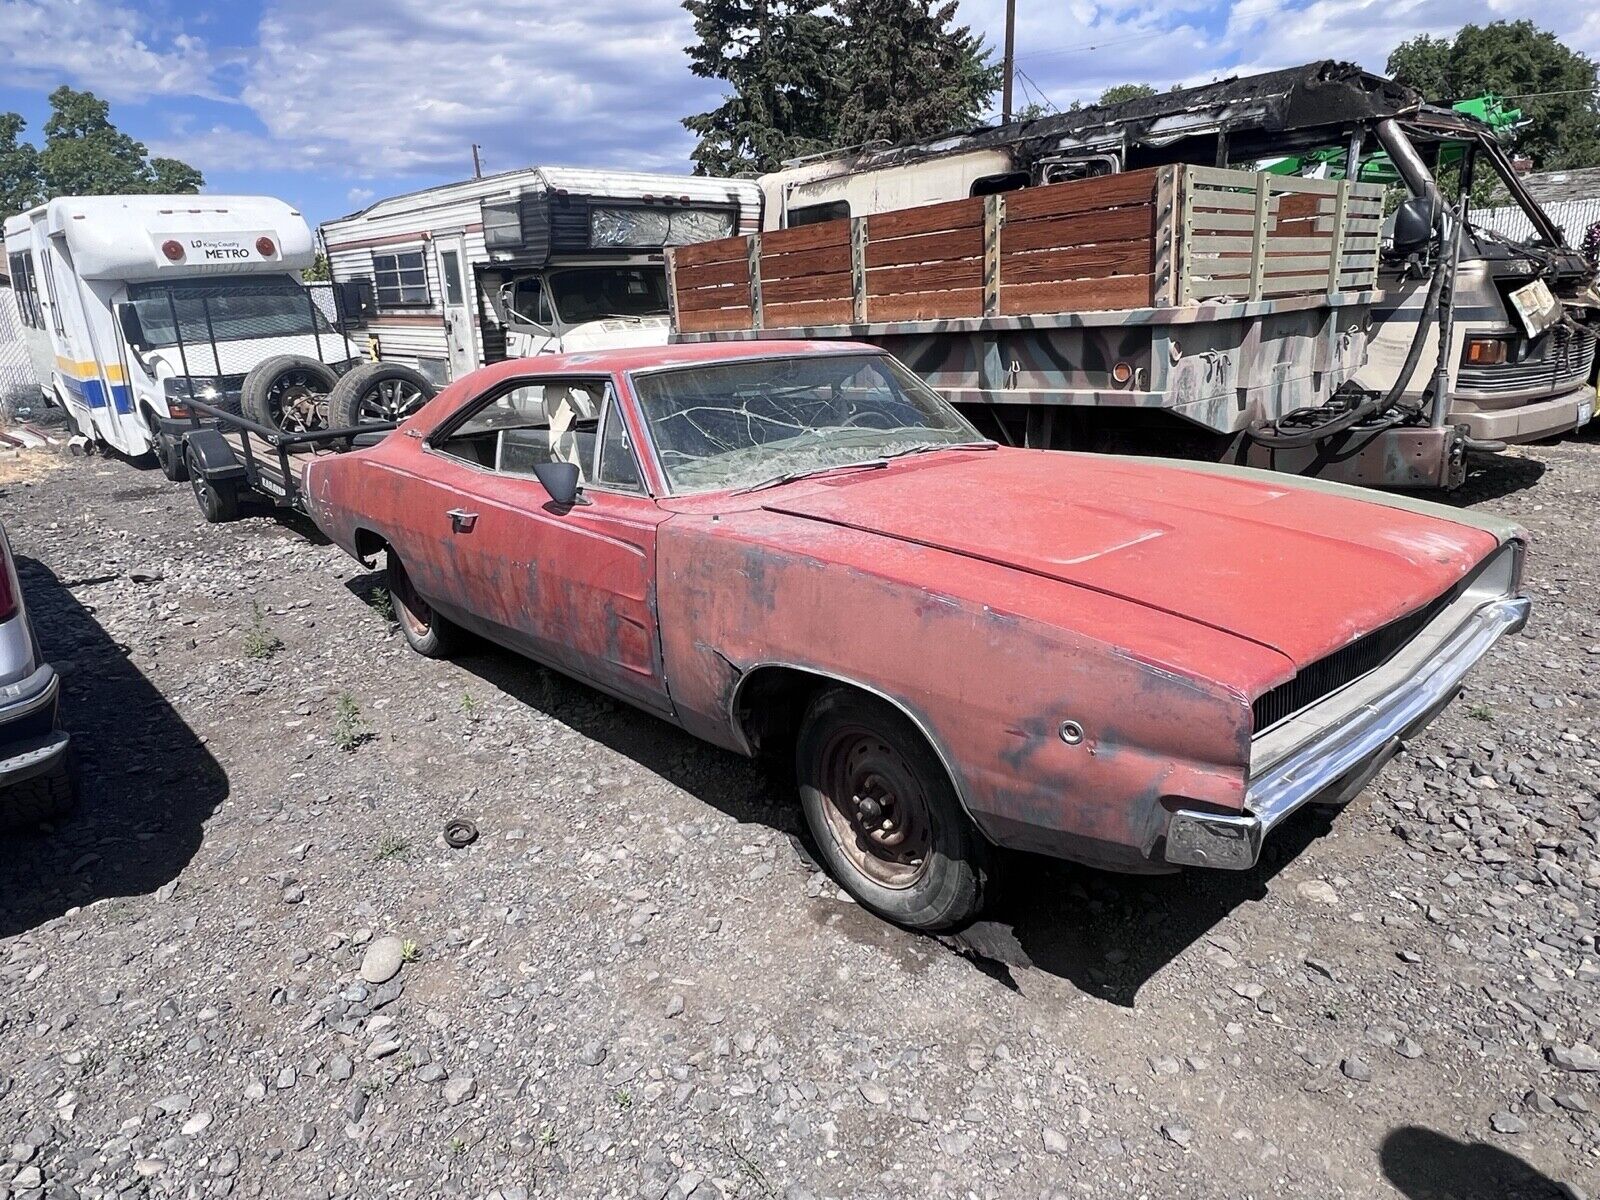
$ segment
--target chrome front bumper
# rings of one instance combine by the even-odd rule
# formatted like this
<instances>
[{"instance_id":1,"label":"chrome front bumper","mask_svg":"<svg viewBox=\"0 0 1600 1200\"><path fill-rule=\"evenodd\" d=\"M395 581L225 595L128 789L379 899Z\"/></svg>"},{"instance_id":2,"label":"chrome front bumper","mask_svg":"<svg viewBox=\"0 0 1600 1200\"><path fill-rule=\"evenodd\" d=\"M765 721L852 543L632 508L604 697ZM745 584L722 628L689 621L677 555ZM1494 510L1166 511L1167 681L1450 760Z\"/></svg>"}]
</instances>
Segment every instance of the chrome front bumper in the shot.
<instances>
[{"instance_id":1,"label":"chrome front bumper","mask_svg":"<svg viewBox=\"0 0 1600 1200\"><path fill-rule=\"evenodd\" d=\"M1173 813L1167 830L1166 861L1175 864L1233 870L1247 870L1257 862L1264 837L1298 808L1323 796L1337 803L1352 798L1402 746L1403 740L1424 725L1455 696L1465 675L1501 637L1525 626L1532 603L1525 597L1509 596L1478 604L1464 620L1459 620L1395 686L1360 702L1318 735L1251 777L1242 814L1221 814L1185 809ZM1427 639L1430 630L1424 630L1416 641Z\"/></svg>"},{"instance_id":2,"label":"chrome front bumper","mask_svg":"<svg viewBox=\"0 0 1600 1200\"><path fill-rule=\"evenodd\" d=\"M57 714L60 680L53 668L46 664L39 666L28 676L0 689L0 789L52 770L65 757L70 736L59 729Z\"/></svg>"}]
</instances>

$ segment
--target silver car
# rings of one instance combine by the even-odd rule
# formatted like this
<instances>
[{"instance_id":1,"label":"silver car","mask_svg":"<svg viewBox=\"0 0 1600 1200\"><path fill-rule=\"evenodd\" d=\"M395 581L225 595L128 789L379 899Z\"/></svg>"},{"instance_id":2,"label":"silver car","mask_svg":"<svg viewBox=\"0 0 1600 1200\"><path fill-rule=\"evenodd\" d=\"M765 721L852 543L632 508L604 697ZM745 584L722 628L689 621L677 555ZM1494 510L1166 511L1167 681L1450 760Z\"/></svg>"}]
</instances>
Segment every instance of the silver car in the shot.
<instances>
[{"instance_id":1,"label":"silver car","mask_svg":"<svg viewBox=\"0 0 1600 1200\"><path fill-rule=\"evenodd\" d=\"M6 531L0 526L0 825L31 825L56 819L71 807L73 792L67 759L69 735L60 729L58 705L60 681L55 669L43 661L24 601Z\"/></svg>"}]
</instances>

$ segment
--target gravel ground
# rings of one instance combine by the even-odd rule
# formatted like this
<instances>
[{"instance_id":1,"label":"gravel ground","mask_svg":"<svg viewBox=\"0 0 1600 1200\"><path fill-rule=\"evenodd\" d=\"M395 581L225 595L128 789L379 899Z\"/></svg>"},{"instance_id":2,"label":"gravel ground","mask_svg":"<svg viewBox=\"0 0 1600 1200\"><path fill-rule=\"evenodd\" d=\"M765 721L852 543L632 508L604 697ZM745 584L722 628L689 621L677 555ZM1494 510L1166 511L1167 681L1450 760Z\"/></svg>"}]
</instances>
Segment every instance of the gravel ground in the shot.
<instances>
[{"instance_id":1,"label":"gravel ground","mask_svg":"<svg viewBox=\"0 0 1600 1200\"><path fill-rule=\"evenodd\" d=\"M1501 646L1445 716L1335 821L1308 813L1279 834L1257 871L1131 880L1026 857L1006 860L1008 897L994 919L955 939L919 938L864 916L809 861L792 797L773 775L536 667L486 649L444 664L410 654L375 595L376 578L292 522L261 511L229 526L203 525L186 490L123 462L31 456L0 462L3 509L45 649L66 677L65 718L78 743L84 803L58 830L5 839L0 901L0 1197L220 1196L721 1197L1593 1197L1600 1186L1600 818L1595 699L1600 662L1599 439L1534 447L1477 477L1459 501L1517 517L1534 533L1532 630ZM451 850L440 831L460 816L482 829L476 844Z\"/></svg>"}]
</instances>

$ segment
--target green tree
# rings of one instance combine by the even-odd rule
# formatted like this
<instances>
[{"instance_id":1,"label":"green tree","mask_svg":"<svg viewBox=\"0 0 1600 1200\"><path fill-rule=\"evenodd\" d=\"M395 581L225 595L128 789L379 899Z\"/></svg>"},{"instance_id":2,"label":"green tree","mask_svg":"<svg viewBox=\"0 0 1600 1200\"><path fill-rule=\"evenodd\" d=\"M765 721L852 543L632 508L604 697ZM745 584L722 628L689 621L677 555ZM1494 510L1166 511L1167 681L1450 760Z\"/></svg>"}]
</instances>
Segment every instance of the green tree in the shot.
<instances>
[{"instance_id":1,"label":"green tree","mask_svg":"<svg viewBox=\"0 0 1600 1200\"><path fill-rule=\"evenodd\" d=\"M1104 105L1114 104L1132 100L1154 97L1158 93L1154 87L1140 83L1124 83L1108 87L1100 95L1098 103Z\"/></svg>"},{"instance_id":2,"label":"green tree","mask_svg":"<svg viewBox=\"0 0 1600 1200\"><path fill-rule=\"evenodd\" d=\"M1001 82L1001 71L981 39L966 26L955 26L956 0L837 0L835 8L844 23L841 92L836 137L841 143L852 144L881 139L900 143L976 124Z\"/></svg>"},{"instance_id":3,"label":"green tree","mask_svg":"<svg viewBox=\"0 0 1600 1200\"><path fill-rule=\"evenodd\" d=\"M17 113L0 113L0 220L29 208L38 203L42 197L42 186L36 147L20 138L26 122Z\"/></svg>"},{"instance_id":4,"label":"green tree","mask_svg":"<svg viewBox=\"0 0 1600 1200\"><path fill-rule=\"evenodd\" d=\"M687 117L682 123L700 139L691 156L699 174L727 175L774 170L786 158L825 149L832 142L834 127L831 87L838 48L837 22L817 11L823 0L685 0L684 6L693 17L697 43L687 48L692 72L699 77L724 81L731 89L717 109Z\"/></svg>"},{"instance_id":5,"label":"green tree","mask_svg":"<svg viewBox=\"0 0 1600 1200\"><path fill-rule=\"evenodd\" d=\"M150 192L165 194L190 194L198 192L204 181L202 173L181 160L165 157L157 157L149 160L151 176Z\"/></svg>"},{"instance_id":6,"label":"green tree","mask_svg":"<svg viewBox=\"0 0 1600 1200\"><path fill-rule=\"evenodd\" d=\"M303 282L326 282L332 279L329 261L324 253L318 251L315 255L312 265L303 269L301 274Z\"/></svg>"},{"instance_id":7,"label":"green tree","mask_svg":"<svg viewBox=\"0 0 1600 1200\"><path fill-rule=\"evenodd\" d=\"M1597 71L1595 62L1527 20L1463 26L1452 39L1419 37L1400 44L1388 58L1388 72L1435 102L1448 103L1494 92L1522 110L1527 124L1516 131L1510 144L1533 159L1538 169L1568 168L1600 164L1600 110L1596 104Z\"/></svg>"}]
</instances>

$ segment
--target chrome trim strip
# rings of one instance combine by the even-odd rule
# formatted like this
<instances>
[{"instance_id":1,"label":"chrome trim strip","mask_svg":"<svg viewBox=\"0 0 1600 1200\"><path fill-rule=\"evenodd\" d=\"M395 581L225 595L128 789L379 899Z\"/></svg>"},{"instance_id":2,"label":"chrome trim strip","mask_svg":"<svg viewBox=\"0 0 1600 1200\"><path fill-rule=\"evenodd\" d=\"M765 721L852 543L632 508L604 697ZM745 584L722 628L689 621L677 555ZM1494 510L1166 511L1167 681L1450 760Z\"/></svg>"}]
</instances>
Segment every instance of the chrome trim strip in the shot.
<instances>
[{"instance_id":1,"label":"chrome trim strip","mask_svg":"<svg viewBox=\"0 0 1600 1200\"><path fill-rule=\"evenodd\" d=\"M1465 676L1500 638L1525 626L1532 604L1526 597L1502 597L1482 605L1450 635L1415 673L1385 694L1360 706L1321 736L1295 750L1251 780L1242 814L1224 815L1185 809L1174 813L1168 828L1166 860L1176 864L1243 870L1255 865L1263 838L1293 812L1357 770L1391 744L1427 722L1432 713L1449 700Z\"/></svg>"}]
</instances>

